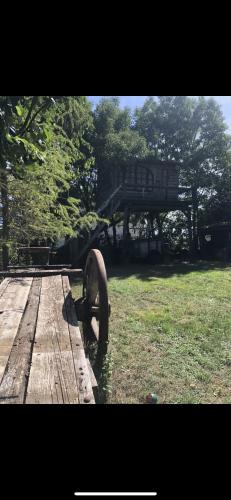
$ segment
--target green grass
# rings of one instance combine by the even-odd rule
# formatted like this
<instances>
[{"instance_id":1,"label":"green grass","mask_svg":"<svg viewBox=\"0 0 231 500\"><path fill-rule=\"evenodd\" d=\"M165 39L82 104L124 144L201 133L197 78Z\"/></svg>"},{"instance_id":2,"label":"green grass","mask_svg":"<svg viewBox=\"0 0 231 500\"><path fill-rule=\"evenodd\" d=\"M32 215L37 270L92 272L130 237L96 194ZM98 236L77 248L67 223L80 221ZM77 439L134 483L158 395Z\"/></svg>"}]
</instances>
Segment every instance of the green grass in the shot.
<instances>
[{"instance_id":1,"label":"green grass","mask_svg":"<svg viewBox=\"0 0 231 500\"><path fill-rule=\"evenodd\" d=\"M157 394L159 403L229 403L231 399L230 393L231 385L231 266L224 267L215 263L189 264L162 266L137 266L115 267L108 270L110 299L112 310L110 325L110 335L109 354L110 366L107 384L108 394L107 403L144 403L146 393L153 392ZM78 295L78 289L73 286L74 294Z\"/></svg>"}]
</instances>

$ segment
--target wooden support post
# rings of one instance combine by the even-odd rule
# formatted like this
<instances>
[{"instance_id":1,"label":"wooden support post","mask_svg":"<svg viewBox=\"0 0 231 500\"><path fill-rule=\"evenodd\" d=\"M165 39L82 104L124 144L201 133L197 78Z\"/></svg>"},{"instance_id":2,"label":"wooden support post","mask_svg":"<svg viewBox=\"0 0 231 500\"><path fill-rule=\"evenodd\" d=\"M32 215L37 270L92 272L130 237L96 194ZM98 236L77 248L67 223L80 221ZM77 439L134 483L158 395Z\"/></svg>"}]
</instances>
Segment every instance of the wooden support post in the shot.
<instances>
[{"instance_id":1,"label":"wooden support post","mask_svg":"<svg viewBox=\"0 0 231 500\"><path fill-rule=\"evenodd\" d=\"M128 256L129 250L128 246L129 244L129 219L130 211L128 206L127 206L124 211L124 215L123 232L123 251L125 260L128 260Z\"/></svg>"},{"instance_id":2,"label":"wooden support post","mask_svg":"<svg viewBox=\"0 0 231 500\"><path fill-rule=\"evenodd\" d=\"M113 216L112 217L112 223L113 239L113 247L116 248L117 248L117 238L116 227L116 223Z\"/></svg>"},{"instance_id":3,"label":"wooden support post","mask_svg":"<svg viewBox=\"0 0 231 500\"><path fill-rule=\"evenodd\" d=\"M104 230L105 238L106 240L109 247L110 247L112 246L110 238L108 233L108 229L106 226Z\"/></svg>"},{"instance_id":4,"label":"wooden support post","mask_svg":"<svg viewBox=\"0 0 231 500\"><path fill-rule=\"evenodd\" d=\"M150 227L151 239L155 238L154 237L154 212L152 211L150 211L149 214Z\"/></svg>"},{"instance_id":5,"label":"wooden support post","mask_svg":"<svg viewBox=\"0 0 231 500\"><path fill-rule=\"evenodd\" d=\"M192 229L192 221L191 212L191 208L189 207L186 213L188 229L189 248L190 256L191 257L193 257L194 252L193 251L193 246Z\"/></svg>"},{"instance_id":6,"label":"wooden support post","mask_svg":"<svg viewBox=\"0 0 231 500\"><path fill-rule=\"evenodd\" d=\"M129 207L126 207L124 211L124 215L123 232L123 239L125 243L128 239L129 231L129 215L130 215L129 211Z\"/></svg>"},{"instance_id":7,"label":"wooden support post","mask_svg":"<svg viewBox=\"0 0 231 500\"><path fill-rule=\"evenodd\" d=\"M156 219L158 227L158 237L160 241L161 250L161 254L163 254L163 237L162 228L163 222L161 222L160 216L160 212L158 212L157 216L156 214Z\"/></svg>"},{"instance_id":8,"label":"wooden support post","mask_svg":"<svg viewBox=\"0 0 231 500\"><path fill-rule=\"evenodd\" d=\"M161 240L162 238L162 225L160 217L160 213L158 213L156 217L158 228L158 236Z\"/></svg>"}]
</instances>

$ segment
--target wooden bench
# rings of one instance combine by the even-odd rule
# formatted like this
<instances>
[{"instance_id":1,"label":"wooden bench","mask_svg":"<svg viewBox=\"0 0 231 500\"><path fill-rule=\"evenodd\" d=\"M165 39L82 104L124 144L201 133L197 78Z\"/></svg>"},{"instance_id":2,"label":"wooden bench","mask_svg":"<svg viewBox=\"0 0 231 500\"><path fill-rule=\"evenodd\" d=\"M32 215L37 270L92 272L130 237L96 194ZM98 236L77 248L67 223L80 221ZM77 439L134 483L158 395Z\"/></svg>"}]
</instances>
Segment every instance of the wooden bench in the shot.
<instances>
[{"instance_id":1,"label":"wooden bench","mask_svg":"<svg viewBox=\"0 0 231 500\"><path fill-rule=\"evenodd\" d=\"M0 403L5 404L95 404L94 388L97 384L91 365L85 351L83 339L79 328L77 315L79 309L84 328L96 334L99 350L105 353L105 347L107 343L107 333L103 327L104 336L100 333L105 317L103 310L104 304L99 301L100 293L95 294L91 303L89 297L89 287L86 283L89 279L89 262L94 261L96 254L102 264L102 257L98 250L92 250L85 271L69 269L29 268L21 270L16 268L0 273L4 278L0 286ZM72 298L69 280L69 276L79 276L84 275L86 294L77 301L78 308ZM95 286L100 277L94 276L93 282ZM97 273L97 265L93 271ZM90 324L94 324L93 330Z\"/></svg>"}]
</instances>

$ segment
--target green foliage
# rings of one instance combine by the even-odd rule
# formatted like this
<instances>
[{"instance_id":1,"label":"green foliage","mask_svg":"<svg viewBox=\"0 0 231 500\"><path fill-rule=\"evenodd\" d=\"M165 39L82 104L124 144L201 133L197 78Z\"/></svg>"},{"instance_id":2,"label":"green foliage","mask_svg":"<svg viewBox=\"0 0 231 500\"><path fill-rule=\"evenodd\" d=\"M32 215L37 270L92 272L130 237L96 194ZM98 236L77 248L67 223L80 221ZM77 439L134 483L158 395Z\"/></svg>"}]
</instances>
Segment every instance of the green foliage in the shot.
<instances>
[{"instance_id":1,"label":"green foliage","mask_svg":"<svg viewBox=\"0 0 231 500\"><path fill-rule=\"evenodd\" d=\"M145 139L136 132L128 129L117 132L114 132L107 135L105 139L105 159L110 162L110 164L114 163L117 167L122 165L126 165L131 162L138 158L144 157L147 152Z\"/></svg>"},{"instance_id":2,"label":"green foliage","mask_svg":"<svg viewBox=\"0 0 231 500\"><path fill-rule=\"evenodd\" d=\"M108 164L109 166L113 164L118 168L122 164L126 165L128 161L143 157L147 154L146 141L144 137L143 137L132 128L132 117L129 109L121 110L119 107L119 102L118 98L104 98L98 105L94 113L94 125L95 129L93 139L94 151L96 159L96 166L100 167L100 163Z\"/></svg>"},{"instance_id":3,"label":"green foliage","mask_svg":"<svg viewBox=\"0 0 231 500\"><path fill-rule=\"evenodd\" d=\"M155 100L151 97L145 101L144 105L140 108L136 108L134 115L135 122L134 127L138 131L140 135L146 139L148 149L157 159L159 155L158 148L158 126L156 112L157 108L157 104Z\"/></svg>"},{"instance_id":4,"label":"green foliage","mask_svg":"<svg viewBox=\"0 0 231 500\"><path fill-rule=\"evenodd\" d=\"M184 96L159 96L158 101L151 98L147 99L142 108L136 110L134 127L140 135L146 138L148 149L154 157L164 160L176 160L180 166L180 185L191 188L191 192L185 191L184 198L192 198L193 210L193 234L196 245L198 227L205 218L205 213L211 204L221 196L229 196L230 190L231 163L230 158L231 137L226 132L227 127L219 105L212 99L207 100L203 97L195 98Z\"/></svg>"},{"instance_id":5,"label":"green foliage","mask_svg":"<svg viewBox=\"0 0 231 500\"><path fill-rule=\"evenodd\" d=\"M148 97L143 106L135 110L134 114L127 108L121 111L118 97L103 98L93 112L86 96L0 96L0 183L3 225L1 231L3 242L29 240L39 237L53 239L60 236L71 235L81 228L90 229L97 221L95 210L98 172L101 166L105 168L119 168L131 164L137 159L149 157L175 160L181 165L180 176L181 184L192 189L191 193L185 191L183 197L193 197L193 227L195 236L199 225L206 221L206 214L212 212L220 203L227 202L231 195L231 143L220 107L213 99L195 98L184 96L168 96ZM181 240L182 218L176 216L171 221L169 217L164 220L163 231L167 232L177 226L177 239Z\"/></svg>"},{"instance_id":6,"label":"green foliage","mask_svg":"<svg viewBox=\"0 0 231 500\"><path fill-rule=\"evenodd\" d=\"M71 235L76 235L77 227L83 226L88 227L97 220L96 214L92 212L88 215L80 205L80 200L70 194L72 188L79 180L81 176L89 170L89 166L93 160L91 156L92 148L86 138L86 134L92 126L92 118L90 105L84 96L0 96L0 180L3 220L2 237L3 243L13 244L21 242L29 242L34 239L48 239L53 240L62 236Z\"/></svg>"},{"instance_id":7,"label":"green foliage","mask_svg":"<svg viewBox=\"0 0 231 500\"><path fill-rule=\"evenodd\" d=\"M26 168L23 177L15 179L12 175L9 179L9 195L10 199L9 212L10 241L25 242L29 242L34 239L42 240L48 238L52 240L59 237L67 235L74 235L74 229L76 221L79 217L78 200L73 201L67 198L65 205L59 196L67 189L69 185L67 173L63 167L63 159L56 154L55 157L50 156L50 167L47 161L41 166L35 163L32 168ZM47 160L49 159L49 155L47 155Z\"/></svg>"},{"instance_id":8,"label":"green foliage","mask_svg":"<svg viewBox=\"0 0 231 500\"><path fill-rule=\"evenodd\" d=\"M211 172L221 167L221 159L225 158L230 147L230 137L226 133L227 128L219 105L212 99L206 100L203 96L197 99L184 96L160 96L158 102L151 98L146 101L141 109L137 109L135 113L135 128L140 134L146 138L148 147L151 152L155 151L155 155L164 160L172 159L182 163L182 172L184 172L184 180L191 183L194 178L194 170L199 163L202 169L205 161L207 169Z\"/></svg>"}]
</instances>

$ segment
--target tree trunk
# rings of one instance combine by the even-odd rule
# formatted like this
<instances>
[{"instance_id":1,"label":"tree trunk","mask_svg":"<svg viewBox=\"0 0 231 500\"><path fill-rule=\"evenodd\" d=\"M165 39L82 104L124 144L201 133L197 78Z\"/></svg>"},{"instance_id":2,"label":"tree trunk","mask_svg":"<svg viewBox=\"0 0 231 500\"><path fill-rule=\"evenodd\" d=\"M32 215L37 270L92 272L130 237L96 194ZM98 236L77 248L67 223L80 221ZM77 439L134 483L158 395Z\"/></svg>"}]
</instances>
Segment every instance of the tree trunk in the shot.
<instances>
[{"instance_id":1,"label":"tree trunk","mask_svg":"<svg viewBox=\"0 0 231 500\"><path fill-rule=\"evenodd\" d=\"M129 207L125 207L124 213L123 228L123 254L124 262L128 262L129 260L129 222L130 212Z\"/></svg>"},{"instance_id":2,"label":"tree trunk","mask_svg":"<svg viewBox=\"0 0 231 500\"><path fill-rule=\"evenodd\" d=\"M129 238L129 220L130 212L128 207L126 207L124 211L124 215L123 232L123 241L126 242Z\"/></svg>"},{"instance_id":3,"label":"tree trunk","mask_svg":"<svg viewBox=\"0 0 231 500\"><path fill-rule=\"evenodd\" d=\"M160 218L160 214L159 213L156 217L156 219L158 227L158 236L161 240L162 238L162 233L163 223Z\"/></svg>"},{"instance_id":4,"label":"tree trunk","mask_svg":"<svg viewBox=\"0 0 231 500\"><path fill-rule=\"evenodd\" d=\"M154 214L153 212L149 212L150 229L150 236L152 240L154 237Z\"/></svg>"},{"instance_id":5,"label":"tree trunk","mask_svg":"<svg viewBox=\"0 0 231 500\"><path fill-rule=\"evenodd\" d=\"M2 249L2 253L3 269L6 269L9 264L9 251L8 247L9 233L9 213L8 190L8 181L6 171L3 170L1 174L1 193L2 215L2 242L3 240ZM1 163L1 168L4 169L4 167Z\"/></svg>"},{"instance_id":6,"label":"tree trunk","mask_svg":"<svg viewBox=\"0 0 231 500\"><path fill-rule=\"evenodd\" d=\"M163 221L161 221L160 214L157 214L156 219L158 227L158 237L160 241L160 250L162 255L164 250L163 243Z\"/></svg>"},{"instance_id":7,"label":"tree trunk","mask_svg":"<svg viewBox=\"0 0 231 500\"><path fill-rule=\"evenodd\" d=\"M193 255L193 251L192 244L193 243L192 236L192 221L191 212L191 208L189 208L185 214L187 218L188 231L188 235L189 249L190 257L194 256Z\"/></svg>"},{"instance_id":8,"label":"tree trunk","mask_svg":"<svg viewBox=\"0 0 231 500\"><path fill-rule=\"evenodd\" d=\"M104 230L105 238L109 246L111 246L111 241L108 233L108 229L106 227Z\"/></svg>"},{"instance_id":9,"label":"tree trunk","mask_svg":"<svg viewBox=\"0 0 231 500\"><path fill-rule=\"evenodd\" d=\"M116 248L117 248L117 237L116 228L116 224L113 217L112 218L112 223L113 239L113 247Z\"/></svg>"}]
</instances>

